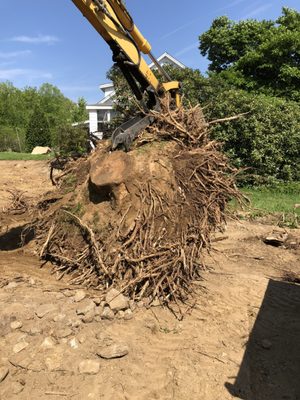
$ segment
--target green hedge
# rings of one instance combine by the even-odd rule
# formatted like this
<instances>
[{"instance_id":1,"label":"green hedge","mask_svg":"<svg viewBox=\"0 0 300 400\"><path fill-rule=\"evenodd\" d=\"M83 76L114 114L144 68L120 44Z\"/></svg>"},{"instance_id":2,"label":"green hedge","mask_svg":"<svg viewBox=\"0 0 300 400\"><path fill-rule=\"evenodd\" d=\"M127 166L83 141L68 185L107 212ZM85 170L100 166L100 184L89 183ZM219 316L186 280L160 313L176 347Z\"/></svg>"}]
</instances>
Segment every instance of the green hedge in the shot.
<instances>
[{"instance_id":1,"label":"green hedge","mask_svg":"<svg viewBox=\"0 0 300 400\"><path fill-rule=\"evenodd\" d=\"M250 93L240 90L227 90L212 97L205 112L209 120L224 118L242 113L247 112L250 113L236 120L219 124L213 125L212 132L213 137L224 143L224 149L237 167L248 169L244 172L244 183L271 183L275 181L300 181L300 107L298 103L274 97Z\"/></svg>"}]
</instances>

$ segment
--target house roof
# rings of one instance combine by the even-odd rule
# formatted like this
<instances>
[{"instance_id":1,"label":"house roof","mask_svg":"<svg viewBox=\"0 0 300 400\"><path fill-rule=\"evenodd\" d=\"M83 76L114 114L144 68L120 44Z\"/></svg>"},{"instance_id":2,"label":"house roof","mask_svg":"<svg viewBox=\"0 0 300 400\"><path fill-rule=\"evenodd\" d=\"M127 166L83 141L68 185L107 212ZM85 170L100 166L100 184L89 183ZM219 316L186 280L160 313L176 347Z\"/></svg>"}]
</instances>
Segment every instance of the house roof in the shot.
<instances>
[{"instance_id":1,"label":"house roof","mask_svg":"<svg viewBox=\"0 0 300 400\"><path fill-rule=\"evenodd\" d=\"M112 82L108 83L107 83L99 85L99 87L104 93L108 90L106 89L110 89L112 90L110 94L106 95L105 97L95 104L91 104L87 106L88 111L89 110L94 109L100 109L107 103L107 107L111 108L111 106L113 102L113 98L115 94L114 87ZM168 63L174 64L180 68L186 68L186 66L174 57L169 54L170 53L165 52L156 60L160 63L165 61ZM152 63L148 65L150 69L154 67L156 66L154 65L156 64Z\"/></svg>"},{"instance_id":2,"label":"house roof","mask_svg":"<svg viewBox=\"0 0 300 400\"><path fill-rule=\"evenodd\" d=\"M107 83L99 85L99 87L104 93L106 90L107 89L113 89L113 83L111 82L112 83Z\"/></svg>"},{"instance_id":3,"label":"house roof","mask_svg":"<svg viewBox=\"0 0 300 400\"><path fill-rule=\"evenodd\" d=\"M160 62L161 62L165 59L176 65L180 68L186 68L186 66L174 57L169 54L170 53L165 52L159 57L158 57L157 61ZM149 66L150 69L154 67L156 65L153 63L152 62Z\"/></svg>"}]
</instances>

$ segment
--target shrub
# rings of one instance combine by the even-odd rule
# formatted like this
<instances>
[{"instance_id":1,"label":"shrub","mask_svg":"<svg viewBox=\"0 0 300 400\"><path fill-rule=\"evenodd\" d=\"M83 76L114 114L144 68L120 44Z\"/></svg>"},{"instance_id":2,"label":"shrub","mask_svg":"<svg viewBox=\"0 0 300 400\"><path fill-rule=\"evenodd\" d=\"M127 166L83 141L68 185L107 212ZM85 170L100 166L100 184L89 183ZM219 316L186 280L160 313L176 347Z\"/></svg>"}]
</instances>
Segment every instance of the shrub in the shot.
<instances>
[{"instance_id":1,"label":"shrub","mask_svg":"<svg viewBox=\"0 0 300 400\"><path fill-rule=\"evenodd\" d=\"M209 120L227 117L245 112L250 113L234 121L227 122L213 126L212 131L213 136L224 143L224 149L237 167L249 168L245 175L245 183L266 183L273 180L281 180L285 181L300 180L300 107L298 103L278 98L263 95L251 94L241 90L228 90L218 94L213 98L205 111Z\"/></svg>"}]
</instances>

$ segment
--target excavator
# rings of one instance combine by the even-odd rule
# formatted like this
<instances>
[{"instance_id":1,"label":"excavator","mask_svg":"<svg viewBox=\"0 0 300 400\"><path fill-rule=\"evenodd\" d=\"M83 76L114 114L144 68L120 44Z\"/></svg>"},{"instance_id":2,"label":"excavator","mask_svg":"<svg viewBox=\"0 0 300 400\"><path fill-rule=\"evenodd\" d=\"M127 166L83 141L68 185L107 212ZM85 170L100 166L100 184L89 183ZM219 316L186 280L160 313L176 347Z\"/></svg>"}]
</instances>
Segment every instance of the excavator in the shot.
<instances>
[{"instance_id":1,"label":"excavator","mask_svg":"<svg viewBox=\"0 0 300 400\"><path fill-rule=\"evenodd\" d=\"M181 103L181 87L180 82L172 80L169 75L159 63L152 53L152 47L136 26L125 5L122 0L71 0L101 36L108 43L113 55L113 61L120 69L144 112L139 114L135 117L118 127L112 134L112 150L119 148L124 148L128 151L132 143L139 133L153 122L153 118L146 112L150 110L160 111L163 99L168 99L171 107L179 107ZM147 55L152 61L163 78L163 82L160 82L148 65L143 55Z\"/></svg>"}]
</instances>

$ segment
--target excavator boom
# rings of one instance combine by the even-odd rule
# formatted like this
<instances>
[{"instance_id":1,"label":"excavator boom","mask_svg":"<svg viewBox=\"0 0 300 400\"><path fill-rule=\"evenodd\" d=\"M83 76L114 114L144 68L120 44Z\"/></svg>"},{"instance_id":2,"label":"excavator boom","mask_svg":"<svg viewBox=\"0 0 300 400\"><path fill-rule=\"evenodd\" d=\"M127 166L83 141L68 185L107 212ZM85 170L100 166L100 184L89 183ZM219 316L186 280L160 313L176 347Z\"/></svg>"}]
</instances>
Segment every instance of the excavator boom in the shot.
<instances>
[{"instance_id":1,"label":"excavator boom","mask_svg":"<svg viewBox=\"0 0 300 400\"><path fill-rule=\"evenodd\" d=\"M165 96L168 91L173 99L176 106L180 105L181 100L179 92L180 88L180 83L172 80L160 65L151 52L151 46L138 29L132 19L122 0L72 0L77 7L107 43L111 49L113 54L113 60L119 67L138 101L142 102L145 94L147 94L148 100L147 99L146 109L160 109L160 99ZM132 125L129 121L117 129L112 136L112 145L113 149L121 145L125 146L127 150L134 139L139 133L143 129L152 122L151 118L141 115L140 118L135 117L132 121ZM160 82L149 67L141 53L149 56L156 66L164 78L165 82Z\"/></svg>"}]
</instances>

